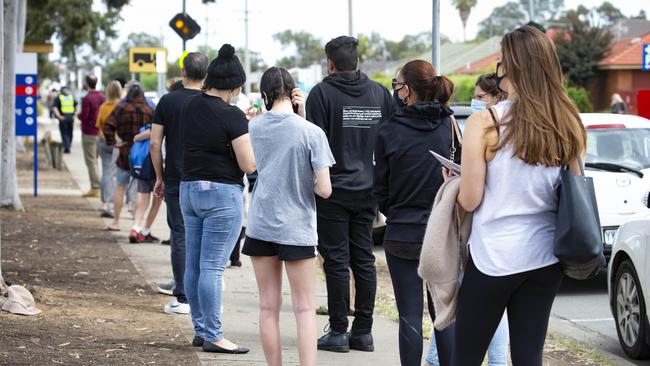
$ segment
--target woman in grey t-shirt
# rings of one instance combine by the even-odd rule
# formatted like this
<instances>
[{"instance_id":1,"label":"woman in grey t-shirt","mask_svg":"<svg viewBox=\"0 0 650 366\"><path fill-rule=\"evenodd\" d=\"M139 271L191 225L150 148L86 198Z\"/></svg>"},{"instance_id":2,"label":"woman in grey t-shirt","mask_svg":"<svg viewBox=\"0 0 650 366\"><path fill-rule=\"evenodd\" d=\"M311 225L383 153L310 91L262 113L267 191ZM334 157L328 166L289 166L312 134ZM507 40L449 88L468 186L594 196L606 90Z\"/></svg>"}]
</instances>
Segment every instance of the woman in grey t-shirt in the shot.
<instances>
[{"instance_id":1,"label":"woman in grey t-shirt","mask_svg":"<svg viewBox=\"0 0 650 366\"><path fill-rule=\"evenodd\" d=\"M260 294L260 335L267 363L272 366L282 364L279 324L279 315L281 304L282 269L285 265L291 287L292 301L298 329L298 348L301 365L316 365L316 325L314 309L315 263L317 239L315 194L327 199L331 193L329 169L335 162L324 132L317 126L305 120L304 97L291 76L285 69L272 67L263 74L260 87L268 112L250 122L249 131L257 164L258 176L253 191L249 209L247 235L242 252L251 257Z\"/></svg>"}]
</instances>

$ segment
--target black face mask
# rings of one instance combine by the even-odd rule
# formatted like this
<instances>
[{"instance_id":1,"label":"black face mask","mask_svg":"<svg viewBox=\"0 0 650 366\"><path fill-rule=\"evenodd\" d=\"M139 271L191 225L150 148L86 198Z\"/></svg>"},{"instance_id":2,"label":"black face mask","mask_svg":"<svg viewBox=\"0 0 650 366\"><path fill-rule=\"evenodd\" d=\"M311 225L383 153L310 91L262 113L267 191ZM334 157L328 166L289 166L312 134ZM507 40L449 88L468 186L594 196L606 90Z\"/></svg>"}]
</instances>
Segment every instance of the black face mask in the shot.
<instances>
[{"instance_id":1,"label":"black face mask","mask_svg":"<svg viewBox=\"0 0 650 366\"><path fill-rule=\"evenodd\" d=\"M393 98L397 107L399 108L403 108L405 105L404 101L398 97L398 90L393 89Z\"/></svg>"},{"instance_id":2,"label":"black face mask","mask_svg":"<svg viewBox=\"0 0 650 366\"><path fill-rule=\"evenodd\" d=\"M506 77L507 77L507 74L504 74L500 76L499 77L498 70L501 64L501 62L498 62L496 66L495 78L496 84L497 89L503 93L507 92L501 88L500 85L501 81Z\"/></svg>"}]
</instances>

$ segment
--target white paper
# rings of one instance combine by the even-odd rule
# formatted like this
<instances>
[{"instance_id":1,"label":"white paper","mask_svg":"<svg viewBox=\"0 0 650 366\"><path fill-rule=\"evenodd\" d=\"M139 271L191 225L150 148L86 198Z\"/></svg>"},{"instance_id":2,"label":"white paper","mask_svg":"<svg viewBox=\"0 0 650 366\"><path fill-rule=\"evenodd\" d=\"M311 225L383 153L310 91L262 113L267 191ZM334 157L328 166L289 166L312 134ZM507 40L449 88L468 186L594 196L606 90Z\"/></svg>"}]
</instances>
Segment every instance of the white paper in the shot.
<instances>
[{"instance_id":1,"label":"white paper","mask_svg":"<svg viewBox=\"0 0 650 366\"><path fill-rule=\"evenodd\" d=\"M433 151L429 150L430 153L445 167L457 175L460 175L461 167L460 165L440 155Z\"/></svg>"}]
</instances>

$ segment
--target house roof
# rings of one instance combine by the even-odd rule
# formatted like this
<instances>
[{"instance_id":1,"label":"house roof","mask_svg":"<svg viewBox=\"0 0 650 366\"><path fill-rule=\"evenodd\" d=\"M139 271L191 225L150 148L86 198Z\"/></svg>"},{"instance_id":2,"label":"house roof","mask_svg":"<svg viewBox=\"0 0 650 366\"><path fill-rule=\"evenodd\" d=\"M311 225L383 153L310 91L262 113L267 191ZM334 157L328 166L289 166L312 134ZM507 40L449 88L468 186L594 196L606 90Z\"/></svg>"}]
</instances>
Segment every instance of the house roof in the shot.
<instances>
[{"instance_id":1,"label":"house roof","mask_svg":"<svg viewBox=\"0 0 650 366\"><path fill-rule=\"evenodd\" d=\"M639 37L630 38L621 40L613 44L608 55L598 63L598 69L641 69L642 63L642 59L643 45L650 43L650 33L647 33Z\"/></svg>"},{"instance_id":2,"label":"house roof","mask_svg":"<svg viewBox=\"0 0 650 366\"><path fill-rule=\"evenodd\" d=\"M615 37L616 41L638 37L650 32L650 21L643 19L625 19L620 21L613 26L611 30Z\"/></svg>"},{"instance_id":3,"label":"house roof","mask_svg":"<svg viewBox=\"0 0 650 366\"><path fill-rule=\"evenodd\" d=\"M489 55L477 60L472 62L468 62L464 65L452 71L453 74L464 74L473 75L484 71L487 69L494 68L498 59L498 51Z\"/></svg>"}]
</instances>

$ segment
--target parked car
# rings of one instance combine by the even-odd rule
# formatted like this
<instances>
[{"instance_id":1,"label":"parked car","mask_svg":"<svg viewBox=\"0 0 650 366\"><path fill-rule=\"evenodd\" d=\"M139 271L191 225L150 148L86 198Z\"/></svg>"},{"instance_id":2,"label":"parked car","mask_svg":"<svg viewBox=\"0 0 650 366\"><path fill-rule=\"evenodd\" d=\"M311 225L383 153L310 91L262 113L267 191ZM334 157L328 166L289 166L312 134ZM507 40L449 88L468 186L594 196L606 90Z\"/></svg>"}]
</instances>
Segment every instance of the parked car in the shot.
<instances>
[{"instance_id":1,"label":"parked car","mask_svg":"<svg viewBox=\"0 0 650 366\"><path fill-rule=\"evenodd\" d=\"M646 218L650 219L650 211L647 197L650 190L650 120L637 116L612 114L586 113L580 115L587 132L587 142L586 175L593 178L601 225L605 256L609 259L611 255L615 236L619 226L628 221Z\"/></svg>"},{"instance_id":2,"label":"parked car","mask_svg":"<svg viewBox=\"0 0 650 366\"><path fill-rule=\"evenodd\" d=\"M616 326L619 342L627 355L634 359L650 359L650 326L646 304L650 301L650 290L647 285L650 277L650 250L648 245L650 241L650 219L628 221L621 225L615 237L612 254L608 270L608 288L610 307Z\"/></svg>"}]
</instances>

